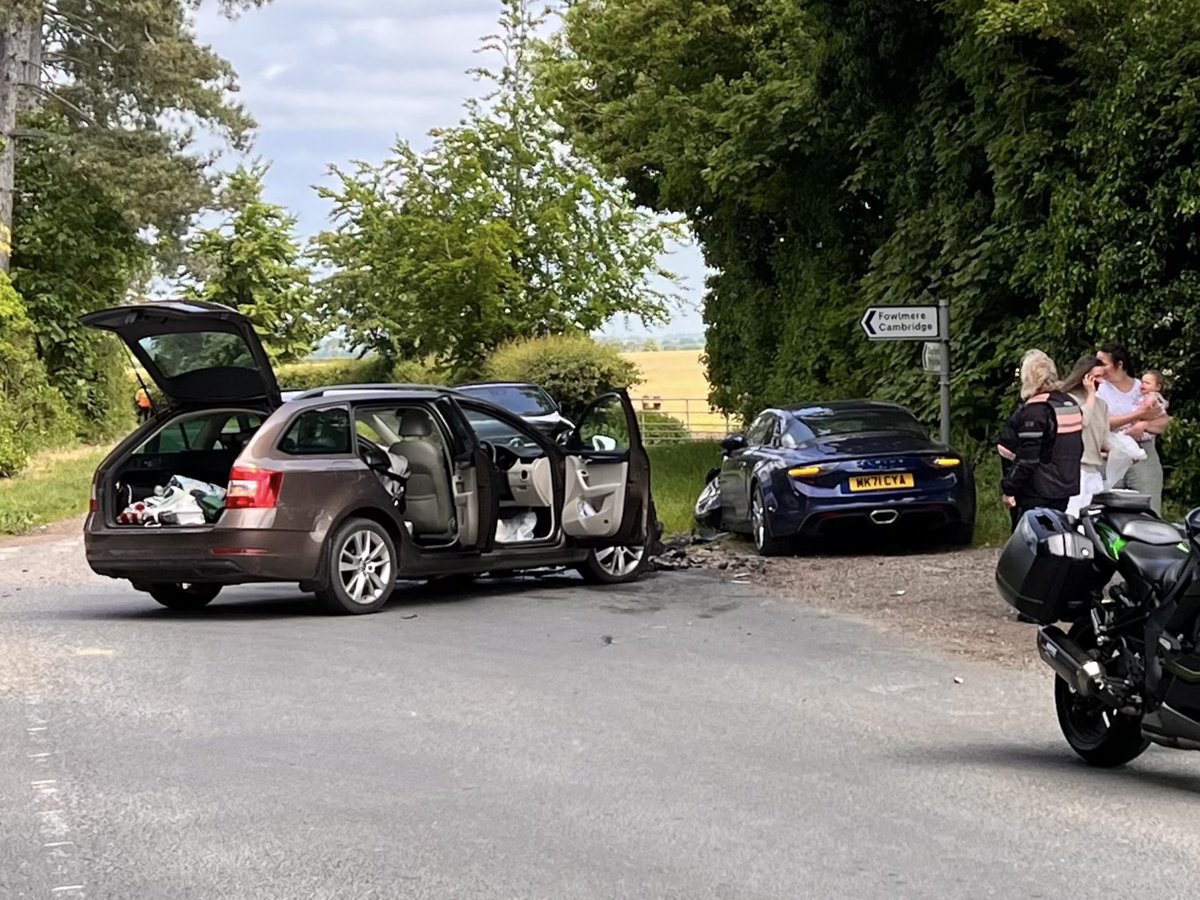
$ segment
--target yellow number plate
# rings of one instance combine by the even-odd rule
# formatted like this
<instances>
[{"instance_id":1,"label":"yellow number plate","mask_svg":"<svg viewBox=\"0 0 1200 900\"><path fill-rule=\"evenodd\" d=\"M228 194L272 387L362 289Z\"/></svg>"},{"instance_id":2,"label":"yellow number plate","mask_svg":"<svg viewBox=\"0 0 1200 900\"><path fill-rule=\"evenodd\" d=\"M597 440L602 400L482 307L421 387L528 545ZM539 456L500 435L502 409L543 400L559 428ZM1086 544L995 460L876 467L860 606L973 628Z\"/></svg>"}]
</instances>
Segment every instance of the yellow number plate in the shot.
<instances>
[{"instance_id":1,"label":"yellow number plate","mask_svg":"<svg viewBox=\"0 0 1200 900\"><path fill-rule=\"evenodd\" d=\"M850 490L854 492L887 490L910 489L915 486L914 476L910 473L892 473L854 476L850 477Z\"/></svg>"}]
</instances>

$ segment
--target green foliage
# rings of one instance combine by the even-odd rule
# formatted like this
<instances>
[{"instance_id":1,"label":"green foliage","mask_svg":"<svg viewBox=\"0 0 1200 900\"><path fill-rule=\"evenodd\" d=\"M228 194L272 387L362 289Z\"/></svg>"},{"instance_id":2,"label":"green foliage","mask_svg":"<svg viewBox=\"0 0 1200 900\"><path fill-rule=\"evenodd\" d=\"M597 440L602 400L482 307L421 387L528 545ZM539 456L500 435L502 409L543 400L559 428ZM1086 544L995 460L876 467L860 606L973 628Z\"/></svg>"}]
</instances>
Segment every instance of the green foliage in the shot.
<instances>
[{"instance_id":1,"label":"green foliage","mask_svg":"<svg viewBox=\"0 0 1200 900\"><path fill-rule=\"evenodd\" d=\"M691 435L684 423L672 416L656 411L638 410L637 415L643 441L646 445L685 442L691 440Z\"/></svg>"},{"instance_id":2,"label":"green foliage","mask_svg":"<svg viewBox=\"0 0 1200 900\"><path fill-rule=\"evenodd\" d=\"M61 395L50 385L44 368L35 351L34 331L21 299L6 276L0 272L0 394L5 400L0 406L0 478L10 477L24 467L33 451L67 439L74 430L72 418Z\"/></svg>"},{"instance_id":3,"label":"green foliage","mask_svg":"<svg viewBox=\"0 0 1200 900\"><path fill-rule=\"evenodd\" d=\"M604 393L615 390L626 390L641 380L637 366L622 357L619 351L610 346L599 344L582 334L568 334L518 340L501 347L485 363L483 375L490 380L534 383L544 388L562 407L565 415L571 418L578 416L590 401Z\"/></svg>"},{"instance_id":4,"label":"green foliage","mask_svg":"<svg viewBox=\"0 0 1200 900\"><path fill-rule=\"evenodd\" d=\"M360 359L346 359L302 362L287 364L276 367L276 378L282 390L309 390L328 385L345 384L385 383L391 381L390 367L386 361L377 356Z\"/></svg>"},{"instance_id":5,"label":"green foliage","mask_svg":"<svg viewBox=\"0 0 1200 900\"><path fill-rule=\"evenodd\" d=\"M721 464L721 452L719 446L711 443L693 442L650 446L648 450L651 466L652 493L658 517L663 523L666 534L688 534L694 529L694 503L705 484L705 477L709 470Z\"/></svg>"},{"instance_id":6,"label":"green foliage","mask_svg":"<svg viewBox=\"0 0 1200 900\"><path fill-rule=\"evenodd\" d=\"M161 0L107 5L100 15L93 0L58 0L38 5L43 39L34 67L42 70L42 87L47 93L37 104L63 118L69 127L40 135L37 123L27 124L37 136L19 141L18 157L36 150L50 138L58 155L68 158L72 172L106 186L131 224L154 228L162 251L169 254L196 211L210 203L213 189L206 171L213 157L194 151L195 131L204 130L220 144L244 147L252 121L235 99L237 87L234 70L207 45L197 42L191 15L203 0ZM218 4L227 16L263 3L223 0ZM35 188L36 184L18 175L18 190ZM19 248L25 240L19 228L14 229L14 244Z\"/></svg>"},{"instance_id":7,"label":"green foliage","mask_svg":"<svg viewBox=\"0 0 1200 900\"><path fill-rule=\"evenodd\" d=\"M76 412L83 438L100 439L125 430L132 419L122 352L110 341L78 325L80 314L122 302L147 281L154 261L173 263L181 236L197 212L213 202L213 183L208 173L215 154L197 152L193 145L197 132L207 132L212 151L223 145L241 146L252 123L233 98L236 86L232 69L208 47L197 43L191 21L200 0L106 4L101 15L90 0L58 0L50 4L25 1L12 21L14 40L3 51L21 69L41 74L37 91L25 89L18 98L22 114L15 130L16 173L0 158L0 198L16 185L11 235L6 211L0 203L1 263L11 236L12 274L36 329L37 348L52 381ZM218 4L228 16L259 1L223 0ZM0 97L0 109L14 109L5 97ZM15 123L4 121L0 130L7 133ZM27 38L41 34L41 45ZM3 82L0 92L16 89Z\"/></svg>"},{"instance_id":8,"label":"green foliage","mask_svg":"<svg viewBox=\"0 0 1200 900\"><path fill-rule=\"evenodd\" d=\"M250 319L273 359L285 362L306 356L313 348L319 333L312 315L313 298L310 273L295 233L296 219L279 206L265 201L262 195L266 167L258 166L251 168L239 167L227 176L221 197L221 206L232 211L221 225L200 230L188 240L187 275L191 282L188 295L232 307Z\"/></svg>"},{"instance_id":9,"label":"green foliage","mask_svg":"<svg viewBox=\"0 0 1200 900\"><path fill-rule=\"evenodd\" d=\"M1102 339L1121 340L1148 365L1173 371L1175 421L1165 441L1178 491L1200 498L1200 358L1191 352L1200 337L1200 169L1200 0L1043 1L961 0L914 4L905 0L714 0L577 1L542 62L542 80L573 143L630 184L641 203L687 216L713 269L704 303L712 399L724 410L744 414L770 404L822 397L870 396L907 403L930 422L936 414L936 383L919 370L919 345L871 345L860 336L857 322L867 304L951 301L955 424L966 440L986 445L1017 399L1011 374L1025 348L1040 346L1066 367Z\"/></svg>"},{"instance_id":10,"label":"green foliage","mask_svg":"<svg viewBox=\"0 0 1200 900\"><path fill-rule=\"evenodd\" d=\"M545 17L529 11L527 0L505 0L500 35L482 47L504 58L501 72L476 71L496 89L484 102L468 101L461 125L432 133L432 146L424 153L401 141L381 166L361 164L349 172L334 170L338 185L320 192L333 203L334 228L316 241L319 258L335 270L322 284L323 301L331 321L345 322L355 342L389 359L432 356L441 368L467 378L478 373L489 352L510 339L576 330L594 331L615 315L631 315L647 323L663 319L674 279L656 263L667 239L680 233L677 226L634 208L623 185L603 178L562 143L550 108L535 96L529 60L534 35Z\"/></svg>"},{"instance_id":11,"label":"green foliage","mask_svg":"<svg viewBox=\"0 0 1200 900\"><path fill-rule=\"evenodd\" d=\"M55 143L30 143L18 159L18 191L15 207L16 239L12 264L13 283L22 296L36 332L38 352L52 381L78 415L84 438L97 440L117 434L129 424L130 399L123 374L129 362L116 342L81 326L77 319L84 313L122 302L131 283L148 272L149 253L108 185L89 179L75 169L71 157L59 155ZM63 130L63 121L42 114L36 121L46 130Z\"/></svg>"}]
</instances>

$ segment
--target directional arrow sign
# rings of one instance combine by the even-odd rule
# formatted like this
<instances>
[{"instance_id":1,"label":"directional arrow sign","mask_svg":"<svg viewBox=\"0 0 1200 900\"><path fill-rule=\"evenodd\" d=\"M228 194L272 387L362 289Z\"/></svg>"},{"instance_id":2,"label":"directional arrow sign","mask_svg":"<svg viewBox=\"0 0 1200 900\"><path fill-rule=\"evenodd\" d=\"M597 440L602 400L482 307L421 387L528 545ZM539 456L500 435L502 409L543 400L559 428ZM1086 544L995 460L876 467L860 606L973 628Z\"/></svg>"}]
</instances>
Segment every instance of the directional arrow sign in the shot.
<instances>
[{"instance_id":1,"label":"directional arrow sign","mask_svg":"<svg viewBox=\"0 0 1200 900\"><path fill-rule=\"evenodd\" d=\"M886 306L867 308L860 324L868 339L873 341L906 340L935 340L940 338L938 322L938 310L936 306Z\"/></svg>"}]
</instances>

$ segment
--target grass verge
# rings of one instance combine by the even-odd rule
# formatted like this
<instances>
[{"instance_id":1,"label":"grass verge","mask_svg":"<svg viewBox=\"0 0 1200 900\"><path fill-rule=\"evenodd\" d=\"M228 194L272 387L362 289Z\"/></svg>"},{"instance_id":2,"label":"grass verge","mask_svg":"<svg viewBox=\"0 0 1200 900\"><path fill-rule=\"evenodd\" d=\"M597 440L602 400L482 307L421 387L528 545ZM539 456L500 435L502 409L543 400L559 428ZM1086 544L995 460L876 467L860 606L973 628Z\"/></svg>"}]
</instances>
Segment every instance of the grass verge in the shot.
<instances>
[{"instance_id":1,"label":"grass verge","mask_svg":"<svg viewBox=\"0 0 1200 900\"><path fill-rule=\"evenodd\" d=\"M694 503L704 483L704 477L711 468L720 465L721 453L718 444L705 442L652 445L647 448L651 463L652 491L658 515L664 526L666 535L689 533L693 525Z\"/></svg>"},{"instance_id":2,"label":"grass verge","mask_svg":"<svg viewBox=\"0 0 1200 900\"><path fill-rule=\"evenodd\" d=\"M40 525L47 524L86 512L88 506L91 477L96 467L108 453L110 448L89 446L65 450L44 452L35 456L23 473L8 479L0 479L0 534L23 534Z\"/></svg>"},{"instance_id":3,"label":"grass verge","mask_svg":"<svg viewBox=\"0 0 1200 900\"><path fill-rule=\"evenodd\" d=\"M976 465L975 474L977 502L975 544L979 546L1001 546L1006 543L1011 533L1011 521L1008 509L1002 505L1000 490L1001 470L999 456L993 452Z\"/></svg>"}]
</instances>

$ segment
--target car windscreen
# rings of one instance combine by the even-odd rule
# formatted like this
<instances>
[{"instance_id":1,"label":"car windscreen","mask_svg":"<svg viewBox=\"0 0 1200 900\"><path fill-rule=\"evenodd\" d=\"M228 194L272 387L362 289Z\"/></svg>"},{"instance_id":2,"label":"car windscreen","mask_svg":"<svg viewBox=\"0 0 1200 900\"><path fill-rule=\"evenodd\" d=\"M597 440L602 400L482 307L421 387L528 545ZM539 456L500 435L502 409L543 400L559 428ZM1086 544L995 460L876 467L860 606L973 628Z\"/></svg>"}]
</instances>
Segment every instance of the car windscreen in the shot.
<instances>
[{"instance_id":1,"label":"car windscreen","mask_svg":"<svg viewBox=\"0 0 1200 900\"><path fill-rule=\"evenodd\" d=\"M533 416L548 415L555 412L555 408L549 396L542 389L532 386L508 385L472 385L459 388L462 392L488 401L517 415L524 416Z\"/></svg>"},{"instance_id":2,"label":"car windscreen","mask_svg":"<svg viewBox=\"0 0 1200 900\"><path fill-rule=\"evenodd\" d=\"M536 441L507 423L474 409L464 408L463 412L479 441L517 449L540 449Z\"/></svg>"},{"instance_id":3,"label":"car windscreen","mask_svg":"<svg viewBox=\"0 0 1200 900\"><path fill-rule=\"evenodd\" d=\"M796 430L803 434L805 429L817 438L829 436L886 432L899 432L923 436L927 436L926 430L917 419L903 410L879 409L833 410L809 411L796 417L796 422L804 427Z\"/></svg>"}]
</instances>

